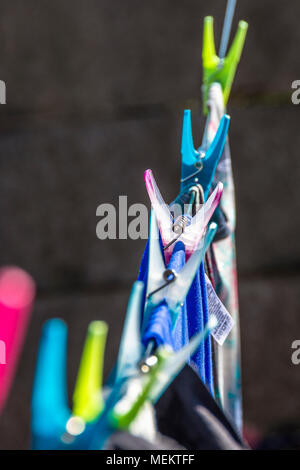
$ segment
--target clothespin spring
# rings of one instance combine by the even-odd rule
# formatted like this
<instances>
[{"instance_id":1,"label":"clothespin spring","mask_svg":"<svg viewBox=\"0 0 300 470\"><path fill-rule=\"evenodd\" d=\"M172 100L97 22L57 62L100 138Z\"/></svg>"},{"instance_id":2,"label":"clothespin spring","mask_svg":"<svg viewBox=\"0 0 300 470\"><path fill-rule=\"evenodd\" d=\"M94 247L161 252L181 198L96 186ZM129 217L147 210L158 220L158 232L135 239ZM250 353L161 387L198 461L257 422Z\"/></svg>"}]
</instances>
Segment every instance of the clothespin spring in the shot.
<instances>
[{"instance_id":1,"label":"clothespin spring","mask_svg":"<svg viewBox=\"0 0 300 470\"><path fill-rule=\"evenodd\" d=\"M178 216L175 221L172 228L173 232L178 235L166 245L163 249L164 251L174 244L184 231L187 226L190 225L191 216L193 216L197 211L199 204L199 200L202 204L203 194L203 190L200 184L193 186L189 189L190 197L187 209L184 215Z\"/></svg>"},{"instance_id":2,"label":"clothespin spring","mask_svg":"<svg viewBox=\"0 0 300 470\"><path fill-rule=\"evenodd\" d=\"M165 284L164 284L148 294L146 298L148 299L153 295L159 291L166 287L175 280L177 275L175 271L171 269L166 269L163 274L163 279L166 281Z\"/></svg>"}]
</instances>

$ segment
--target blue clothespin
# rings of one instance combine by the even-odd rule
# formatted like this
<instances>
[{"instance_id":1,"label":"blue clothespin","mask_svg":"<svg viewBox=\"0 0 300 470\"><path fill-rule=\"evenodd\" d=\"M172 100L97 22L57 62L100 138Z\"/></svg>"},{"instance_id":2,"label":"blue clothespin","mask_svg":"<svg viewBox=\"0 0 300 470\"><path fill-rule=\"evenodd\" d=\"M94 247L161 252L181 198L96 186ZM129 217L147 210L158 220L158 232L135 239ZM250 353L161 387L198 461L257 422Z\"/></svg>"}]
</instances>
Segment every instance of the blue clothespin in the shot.
<instances>
[{"instance_id":1,"label":"blue clothespin","mask_svg":"<svg viewBox=\"0 0 300 470\"><path fill-rule=\"evenodd\" d=\"M210 224L205 236L200 241L197 248L190 257L179 273L166 268L164 258L161 249L159 238L159 230L154 212L152 210L150 224L149 255L149 261L147 285L145 306L142 327L142 331L144 331L152 311L156 307L162 302L166 303L172 315L172 323L174 328L177 318L190 287L201 262L204 258L206 251L216 232L217 227L215 223Z\"/></svg>"},{"instance_id":2,"label":"blue clothespin","mask_svg":"<svg viewBox=\"0 0 300 470\"><path fill-rule=\"evenodd\" d=\"M66 424L71 415L67 400L66 370L67 346L67 326L62 320L56 319L52 319L45 323L43 327L39 350L34 383L32 401L32 445L33 449L45 450L46 449L60 449L62 445L61 437L65 434Z\"/></svg>"},{"instance_id":3,"label":"blue clothespin","mask_svg":"<svg viewBox=\"0 0 300 470\"><path fill-rule=\"evenodd\" d=\"M185 110L183 117L182 139L181 148L182 159L181 172L181 181L180 192L181 194L185 192L192 186L199 183L203 188L205 200L207 199L211 185L213 180L217 165L221 157L224 147L228 130L230 118L228 115L224 115L221 120L216 134L212 143L206 151L199 149L198 151L194 148L192 131L191 116L191 110Z\"/></svg>"}]
</instances>

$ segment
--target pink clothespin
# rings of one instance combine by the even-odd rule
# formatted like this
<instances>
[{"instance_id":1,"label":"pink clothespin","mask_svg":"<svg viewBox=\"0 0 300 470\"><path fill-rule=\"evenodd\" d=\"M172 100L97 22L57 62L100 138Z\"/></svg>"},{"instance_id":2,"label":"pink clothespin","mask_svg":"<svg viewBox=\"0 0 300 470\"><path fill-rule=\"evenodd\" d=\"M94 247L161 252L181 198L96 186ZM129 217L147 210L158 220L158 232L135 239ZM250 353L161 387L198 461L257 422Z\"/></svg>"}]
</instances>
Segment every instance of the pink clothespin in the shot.
<instances>
[{"instance_id":1,"label":"pink clothespin","mask_svg":"<svg viewBox=\"0 0 300 470\"><path fill-rule=\"evenodd\" d=\"M19 268L15 267L5 267L0 270L0 367L0 413L1 413L8 395L13 378L29 319L35 295L35 284L32 278L26 272Z\"/></svg>"},{"instance_id":2,"label":"pink clothespin","mask_svg":"<svg viewBox=\"0 0 300 470\"><path fill-rule=\"evenodd\" d=\"M153 175L152 171L149 169L145 171L145 183L148 194L156 217L164 247L165 258L167 263L169 261L173 247L173 241L182 241L186 247L187 259L191 256L195 250L199 246L199 242L205 233L207 225L215 210L219 203L223 189L223 184L219 182L205 204L203 204L195 215L186 217L184 213L180 216L184 223L182 232L174 231L174 222L172 214L169 207L165 202L162 197Z\"/></svg>"}]
</instances>

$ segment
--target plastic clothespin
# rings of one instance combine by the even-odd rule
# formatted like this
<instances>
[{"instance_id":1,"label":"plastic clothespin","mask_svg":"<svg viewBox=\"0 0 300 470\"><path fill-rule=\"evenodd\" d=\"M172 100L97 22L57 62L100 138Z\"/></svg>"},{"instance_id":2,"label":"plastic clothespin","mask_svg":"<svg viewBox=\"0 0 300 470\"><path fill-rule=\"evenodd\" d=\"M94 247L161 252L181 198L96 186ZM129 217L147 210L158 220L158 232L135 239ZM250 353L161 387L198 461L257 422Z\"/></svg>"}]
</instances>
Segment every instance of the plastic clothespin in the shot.
<instances>
[{"instance_id":1,"label":"plastic clothespin","mask_svg":"<svg viewBox=\"0 0 300 470\"><path fill-rule=\"evenodd\" d=\"M102 387L105 346L108 328L106 323L101 321L94 321L89 325L86 339L82 355L77 379L73 396L73 415L81 418L88 423L94 421L102 411L104 407L104 402L102 392Z\"/></svg>"},{"instance_id":2,"label":"plastic clothespin","mask_svg":"<svg viewBox=\"0 0 300 470\"><path fill-rule=\"evenodd\" d=\"M32 444L34 449L53 449L76 448L76 436L83 435L79 441L80 448L84 448L86 440L85 430L102 412L104 405L102 394L102 376L104 351L107 332L107 325L103 322L92 322L89 326L82 357L73 399L74 403L73 414L68 407L66 378L67 374L66 366L67 356L67 326L61 319L52 319L45 323L40 343L32 399Z\"/></svg>"},{"instance_id":3,"label":"plastic clothespin","mask_svg":"<svg viewBox=\"0 0 300 470\"><path fill-rule=\"evenodd\" d=\"M66 370L67 348L67 326L61 319L51 319L44 324L38 354L31 407L32 409L32 443L33 449L60 449L62 445L62 437L66 430L66 424L71 415L67 400Z\"/></svg>"},{"instance_id":4,"label":"plastic clothespin","mask_svg":"<svg viewBox=\"0 0 300 470\"><path fill-rule=\"evenodd\" d=\"M224 115L221 120L216 134L209 148L205 151L201 149L197 150L194 147L192 131L191 114L191 110L185 110L183 117L182 137L181 148L182 161L181 166L181 180L180 193L182 194L195 184L199 184L203 187L205 201L207 199L217 166L222 154L227 136L229 126L230 118L228 115Z\"/></svg>"},{"instance_id":5,"label":"plastic clothespin","mask_svg":"<svg viewBox=\"0 0 300 470\"><path fill-rule=\"evenodd\" d=\"M142 332L146 327L152 310L162 302L165 301L172 314L172 324L175 325L177 317L198 268L205 255L206 251L214 236L217 228L215 223L210 224L205 236L199 242L197 247L183 267L178 273L166 268L164 258L161 249L159 239L159 230L154 212L152 211L151 215L150 226L149 251L149 261L147 285L145 306L143 319ZM186 230L190 229L189 225Z\"/></svg>"},{"instance_id":6,"label":"plastic clothespin","mask_svg":"<svg viewBox=\"0 0 300 470\"><path fill-rule=\"evenodd\" d=\"M14 375L27 327L31 312L35 295L35 285L33 280L26 272L19 268L15 267L5 267L0 270L0 413L5 404Z\"/></svg>"},{"instance_id":7,"label":"plastic clothespin","mask_svg":"<svg viewBox=\"0 0 300 470\"><path fill-rule=\"evenodd\" d=\"M209 16L204 18L203 45L202 53L203 69L203 111L205 115L208 113L207 101L209 88L215 82L221 83L225 107L227 104L236 70L242 51L248 27L248 23L244 21L239 21L237 32L230 49L225 58L221 58L216 54L214 38L213 23L213 17Z\"/></svg>"},{"instance_id":8,"label":"plastic clothespin","mask_svg":"<svg viewBox=\"0 0 300 470\"><path fill-rule=\"evenodd\" d=\"M204 341L209 333L216 325L216 318L212 317L203 331L197 335L193 337L189 343L179 351L175 353L168 348L164 347L159 347L156 351L154 358L153 366L151 366L146 374L141 374L140 380L142 381L141 389L135 397L125 395L113 408L110 415L110 421L117 429L128 429L143 407L148 402L155 403L160 397L175 378L186 363L188 358L192 355L202 341Z\"/></svg>"},{"instance_id":9,"label":"plastic clothespin","mask_svg":"<svg viewBox=\"0 0 300 470\"><path fill-rule=\"evenodd\" d=\"M188 222L181 234L177 234L173 231L174 225L173 217L169 207L164 201L162 197L151 170L146 170L145 175L145 184L157 221L160 231L163 244L165 248L165 257L168 262L172 252L172 243L176 238L176 241L182 241L185 245L187 257L191 256L197 248L204 233L207 225L215 210L219 203L222 193L223 187L222 183L218 183L215 189L206 202L198 211L194 216L189 218Z\"/></svg>"}]
</instances>

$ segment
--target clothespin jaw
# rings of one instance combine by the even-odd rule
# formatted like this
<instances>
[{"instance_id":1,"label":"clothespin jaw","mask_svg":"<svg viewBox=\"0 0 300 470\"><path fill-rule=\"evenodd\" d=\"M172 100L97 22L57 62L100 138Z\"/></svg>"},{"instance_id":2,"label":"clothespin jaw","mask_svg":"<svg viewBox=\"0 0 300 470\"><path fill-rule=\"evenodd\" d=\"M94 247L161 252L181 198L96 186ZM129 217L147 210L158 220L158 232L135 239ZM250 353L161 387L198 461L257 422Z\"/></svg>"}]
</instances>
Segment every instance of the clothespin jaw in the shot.
<instances>
[{"instance_id":1,"label":"clothespin jaw","mask_svg":"<svg viewBox=\"0 0 300 470\"><path fill-rule=\"evenodd\" d=\"M61 319L53 319L46 322L43 328L38 354L38 359L36 369L31 407L32 409L32 427L33 449L55 449L59 448L61 444L60 437L64 434L66 424L71 415L68 405L67 398L66 372L67 344L67 326Z\"/></svg>"},{"instance_id":2,"label":"clothespin jaw","mask_svg":"<svg viewBox=\"0 0 300 470\"><path fill-rule=\"evenodd\" d=\"M181 185L180 190L181 194L186 191L192 186L196 184L201 184L204 192L205 200L206 200L212 183L217 166L222 154L227 136L229 126L230 118L228 115L224 115L221 120L216 134L211 144L205 153L200 149L199 151L195 150L193 142L191 118L191 111L185 109L183 119L182 137L181 152L182 156L181 177Z\"/></svg>"},{"instance_id":3,"label":"clothespin jaw","mask_svg":"<svg viewBox=\"0 0 300 470\"><path fill-rule=\"evenodd\" d=\"M229 125L230 119L229 115L225 114L222 118L219 125L216 135L208 149L205 153L202 172L201 172L199 177L199 181L203 189L204 193L205 200L207 199L214 177L217 166L220 159L222 155L228 132Z\"/></svg>"},{"instance_id":4,"label":"clothespin jaw","mask_svg":"<svg viewBox=\"0 0 300 470\"><path fill-rule=\"evenodd\" d=\"M195 173L201 165L200 155L198 151L194 147L191 118L191 110L185 109L183 116L182 132L181 149L182 161L181 176L181 181L191 177L191 173ZM192 166L192 172L190 171Z\"/></svg>"},{"instance_id":5,"label":"clothespin jaw","mask_svg":"<svg viewBox=\"0 0 300 470\"><path fill-rule=\"evenodd\" d=\"M81 359L77 380L74 391L73 398L73 415L81 418L88 423L94 421L102 411L104 406L104 402L102 394L102 387L105 346L108 328L106 323L101 321L95 321L90 323Z\"/></svg>"},{"instance_id":6,"label":"clothespin jaw","mask_svg":"<svg viewBox=\"0 0 300 470\"><path fill-rule=\"evenodd\" d=\"M152 308L160 303L163 299L164 289L159 290L163 283L164 282L163 275L166 270L165 262L161 250L159 238L159 230L155 214L153 210L151 210L150 219L149 246L148 275L147 281L146 298L142 326L142 330L143 332L148 322L148 321Z\"/></svg>"},{"instance_id":7,"label":"clothespin jaw","mask_svg":"<svg viewBox=\"0 0 300 470\"><path fill-rule=\"evenodd\" d=\"M216 53L214 40L213 21L213 17L209 16L204 18L203 45L202 53L203 69L203 111L205 115L208 113L207 100L208 102L208 91L213 82L217 82L221 84L223 93L224 104L226 107L230 93L237 66L239 62L244 44L248 27L248 23L244 21L239 21L237 32L230 49L226 57L221 59Z\"/></svg>"},{"instance_id":8,"label":"clothespin jaw","mask_svg":"<svg viewBox=\"0 0 300 470\"><path fill-rule=\"evenodd\" d=\"M137 365L141 358L143 350L143 347L141 343L141 338L140 327L142 311L144 290L144 283L141 281L136 281L133 285L130 296L125 319L118 355L114 382L115 384L121 382L126 377L130 376L136 372Z\"/></svg>"}]
</instances>

